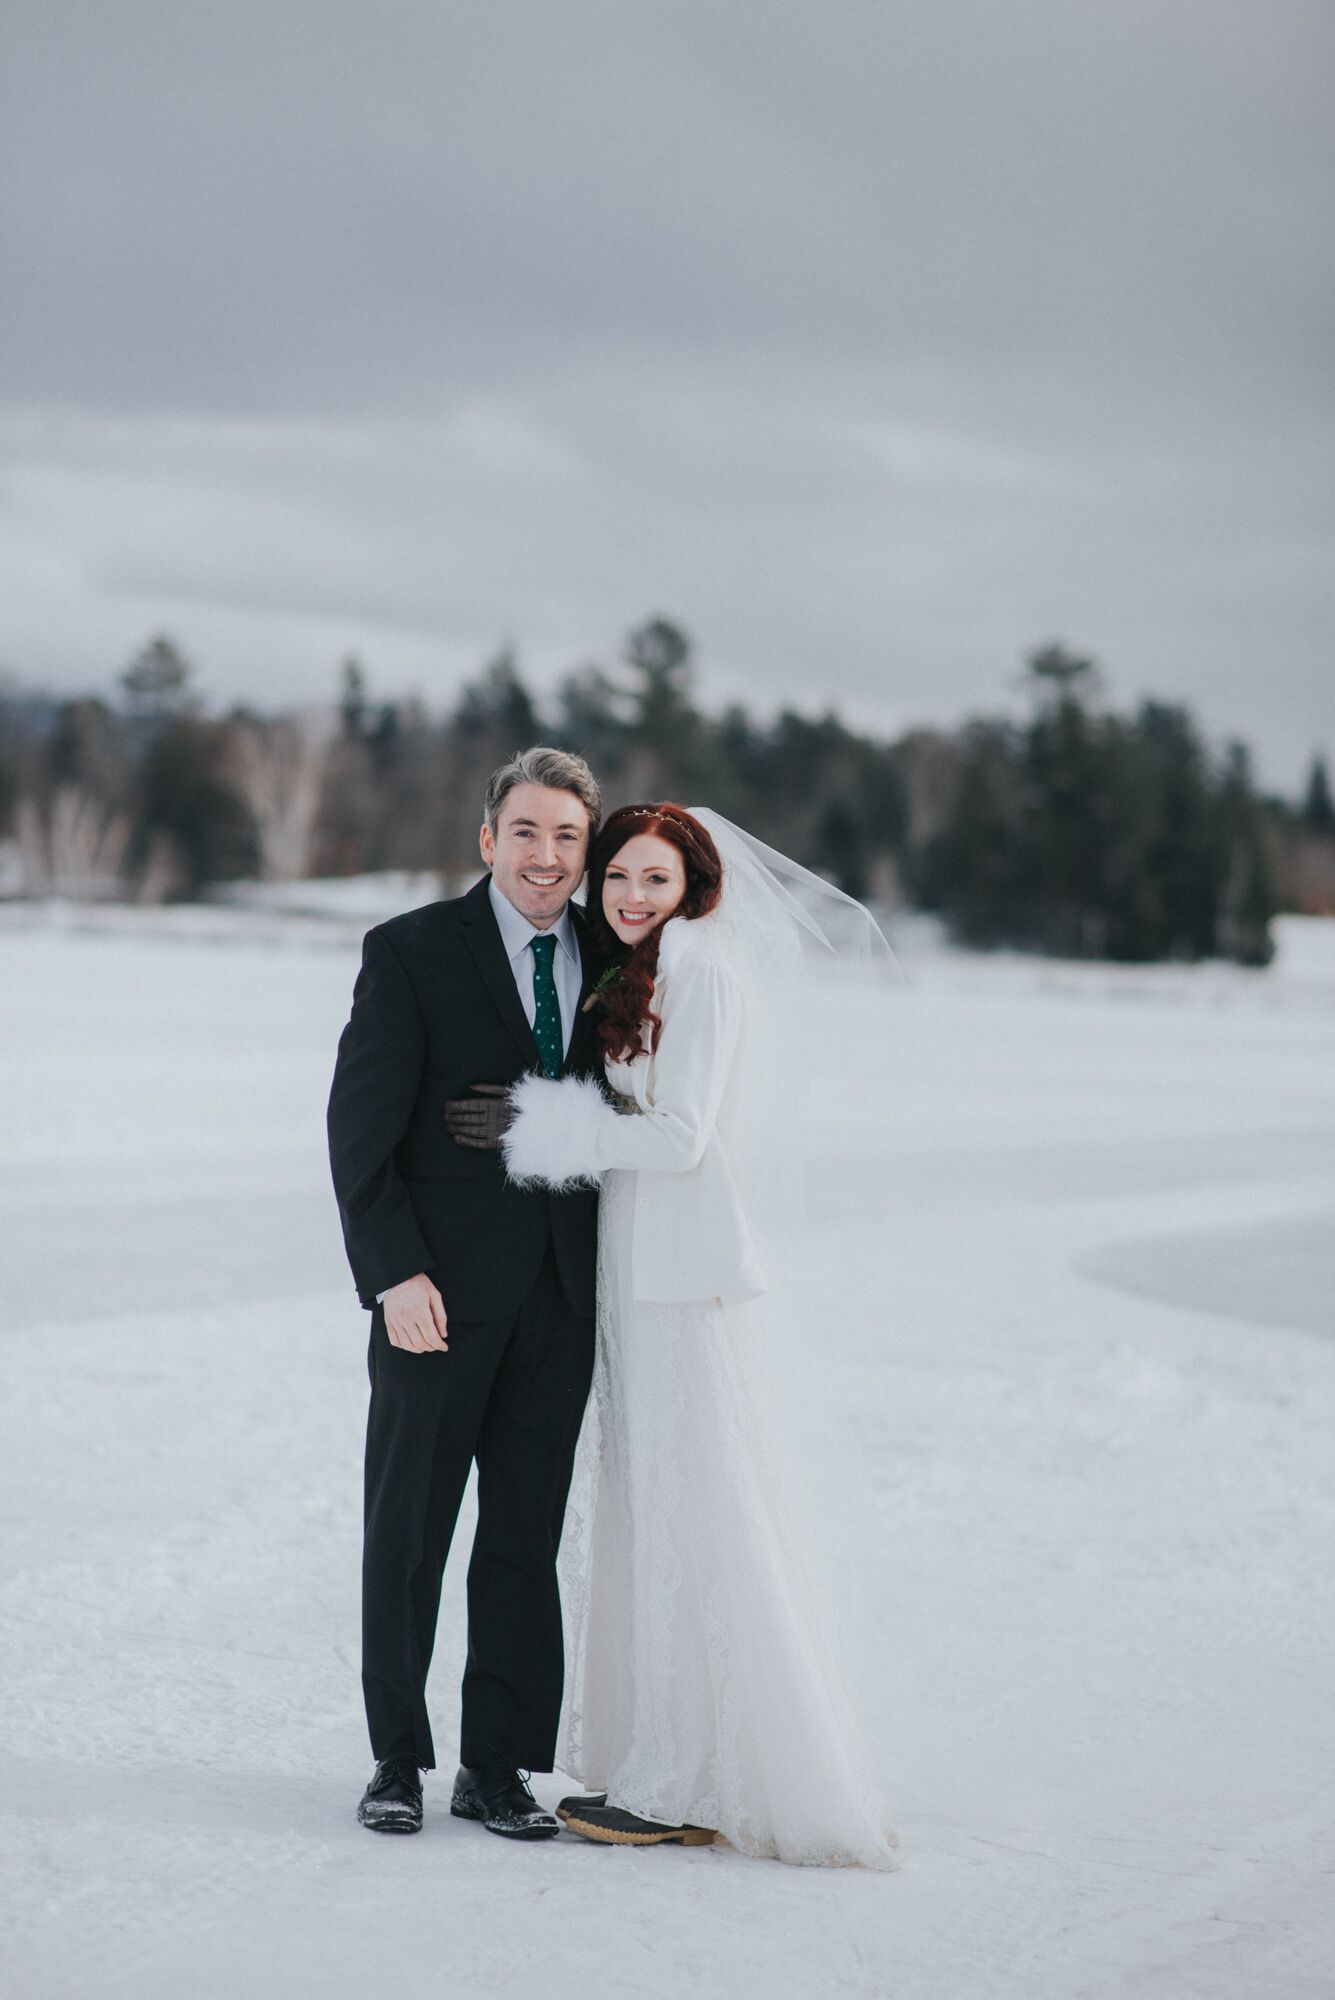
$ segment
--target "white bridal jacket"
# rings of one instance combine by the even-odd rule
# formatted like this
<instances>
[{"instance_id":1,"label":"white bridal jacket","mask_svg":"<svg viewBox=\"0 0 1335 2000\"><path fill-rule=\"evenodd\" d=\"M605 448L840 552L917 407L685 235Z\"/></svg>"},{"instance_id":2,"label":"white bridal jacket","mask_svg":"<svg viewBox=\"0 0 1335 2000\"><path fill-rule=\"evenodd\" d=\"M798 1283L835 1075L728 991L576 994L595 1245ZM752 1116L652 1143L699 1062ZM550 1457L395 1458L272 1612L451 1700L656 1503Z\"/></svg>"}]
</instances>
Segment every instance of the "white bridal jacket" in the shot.
<instances>
[{"instance_id":1,"label":"white bridal jacket","mask_svg":"<svg viewBox=\"0 0 1335 2000\"><path fill-rule=\"evenodd\" d=\"M608 1079L622 1103L617 1109L591 1079L525 1077L511 1093L517 1116L503 1141L509 1177L519 1184L567 1185L617 1169L636 1176L631 1282L635 1300L663 1304L716 1299L726 1305L758 1297L766 1288L742 1199L741 1065L745 1058L746 987L730 957L728 928L713 914L698 919L670 918L663 927L653 1005L663 1023L658 1050L608 1066Z\"/></svg>"}]
</instances>

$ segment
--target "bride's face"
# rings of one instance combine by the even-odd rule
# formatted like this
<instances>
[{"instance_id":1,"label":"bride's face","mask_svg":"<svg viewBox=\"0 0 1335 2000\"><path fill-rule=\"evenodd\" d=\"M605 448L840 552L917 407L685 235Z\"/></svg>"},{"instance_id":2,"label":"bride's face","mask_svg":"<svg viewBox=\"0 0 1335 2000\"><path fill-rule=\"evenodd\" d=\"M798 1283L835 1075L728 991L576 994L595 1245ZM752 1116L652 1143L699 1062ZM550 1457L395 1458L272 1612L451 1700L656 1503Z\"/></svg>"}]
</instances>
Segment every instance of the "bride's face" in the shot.
<instances>
[{"instance_id":1,"label":"bride's face","mask_svg":"<svg viewBox=\"0 0 1335 2000\"><path fill-rule=\"evenodd\" d=\"M632 946L678 909L686 890L684 859L676 847L657 835L648 833L634 836L621 847L606 868L602 894L603 913L619 940Z\"/></svg>"}]
</instances>

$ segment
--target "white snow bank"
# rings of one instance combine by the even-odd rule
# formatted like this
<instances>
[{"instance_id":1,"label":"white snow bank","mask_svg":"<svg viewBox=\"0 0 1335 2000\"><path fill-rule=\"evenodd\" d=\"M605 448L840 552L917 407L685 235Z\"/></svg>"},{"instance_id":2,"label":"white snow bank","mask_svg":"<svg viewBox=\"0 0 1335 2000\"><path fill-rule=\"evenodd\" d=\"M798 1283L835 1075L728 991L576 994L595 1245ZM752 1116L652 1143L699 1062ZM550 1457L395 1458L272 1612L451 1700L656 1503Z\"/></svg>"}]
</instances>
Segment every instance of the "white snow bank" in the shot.
<instances>
[{"instance_id":1,"label":"white snow bank","mask_svg":"<svg viewBox=\"0 0 1335 2000\"><path fill-rule=\"evenodd\" d=\"M445 894L460 893L468 881L445 885L439 872L388 871L343 878L326 878L277 883L242 882L222 885L212 892L211 902L255 911L359 922L365 927L430 902ZM476 880L480 867L469 879Z\"/></svg>"}]
</instances>

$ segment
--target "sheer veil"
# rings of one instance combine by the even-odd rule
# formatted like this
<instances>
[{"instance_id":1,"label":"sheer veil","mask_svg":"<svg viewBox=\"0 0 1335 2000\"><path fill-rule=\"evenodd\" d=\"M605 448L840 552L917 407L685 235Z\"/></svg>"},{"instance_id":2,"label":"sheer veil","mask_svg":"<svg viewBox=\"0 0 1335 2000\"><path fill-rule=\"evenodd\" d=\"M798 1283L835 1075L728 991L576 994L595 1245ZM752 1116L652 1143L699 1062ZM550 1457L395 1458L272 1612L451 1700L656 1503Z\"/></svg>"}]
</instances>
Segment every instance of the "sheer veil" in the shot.
<instances>
[{"instance_id":1,"label":"sheer veil","mask_svg":"<svg viewBox=\"0 0 1335 2000\"><path fill-rule=\"evenodd\" d=\"M849 988L886 988L886 1033L893 1032L892 994L907 978L871 911L861 903L708 807L689 809L710 833L725 864L724 894L719 912L730 954L749 990L743 1055L742 1193L769 1285L758 1307L767 1369L757 1389L766 1396L794 1534L810 1560L812 1600L832 1639L856 1735L877 1735L870 1712L885 1700L884 1657L873 1627L873 1574L878 1557L867 1530L869 1484L877 1475L859 1427L850 1351L854 1315L867 1311L865 1296L855 1296L821 1225L833 1219L847 1177L838 1172L842 1139L827 1094L832 1073L856 1061L840 1012Z\"/></svg>"},{"instance_id":2,"label":"sheer veil","mask_svg":"<svg viewBox=\"0 0 1335 2000\"><path fill-rule=\"evenodd\" d=\"M724 915L744 952L766 963L769 954L798 952L806 964L827 967L837 961L871 974L898 974L898 962L870 910L817 874L774 849L709 807L690 807L691 816L707 829L725 865Z\"/></svg>"},{"instance_id":3,"label":"sheer veil","mask_svg":"<svg viewBox=\"0 0 1335 2000\"><path fill-rule=\"evenodd\" d=\"M749 1220L766 1249L775 1327L785 1318L785 1301L810 1273L807 1238L821 1147L830 1141L818 1096L820 1072L840 1043L840 989L849 984L902 982L903 972L870 909L709 808L691 808L692 815L710 834L724 863L723 897L716 917L731 965L746 990L746 1032L739 1056L741 1089L740 1150Z\"/></svg>"}]
</instances>

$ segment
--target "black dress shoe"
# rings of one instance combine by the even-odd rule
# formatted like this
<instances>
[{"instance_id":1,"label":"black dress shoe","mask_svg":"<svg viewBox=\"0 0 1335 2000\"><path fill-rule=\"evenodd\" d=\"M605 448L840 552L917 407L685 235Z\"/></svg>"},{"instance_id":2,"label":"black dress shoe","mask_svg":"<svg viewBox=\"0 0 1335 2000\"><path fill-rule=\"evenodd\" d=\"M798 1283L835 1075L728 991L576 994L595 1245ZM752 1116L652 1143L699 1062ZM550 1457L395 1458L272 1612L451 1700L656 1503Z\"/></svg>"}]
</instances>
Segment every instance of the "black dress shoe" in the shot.
<instances>
[{"instance_id":1,"label":"black dress shoe","mask_svg":"<svg viewBox=\"0 0 1335 2000\"><path fill-rule=\"evenodd\" d=\"M390 1757L379 1762L358 1806L357 1816L360 1823L370 1830L395 1833L414 1833L421 1829L423 1818L423 1804L420 1773L415 1764Z\"/></svg>"},{"instance_id":2,"label":"black dress shoe","mask_svg":"<svg viewBox=\"0 0 1335 2000\"><path fill-rule=\"evenodd\" d=\"M716 1837L714 1830L688 1825L672 1825L642 1818L606 1804L606 1795L596 1799L573 1799L561 1802L561 1816L570 1830L591 1840L607 1844L649 1845L679 1842L684 1846L711 1845Z\"/></svg>"},{"instance_id":3,"label":"black dress shoe","mask_svg":"<svg viewBox=\"0 0 1335 2000\"><path fill-rule=\"evenodd\" d=\"M504 1766L473 1768L461 1766L456 1777L451 1806L452 1815L481 1822L489 1831L513 1839L543 1839L559 1834L562 1828L556 1817L538 1805L528 1786L515 1769Z\"/></svg>"}]
</instances>

